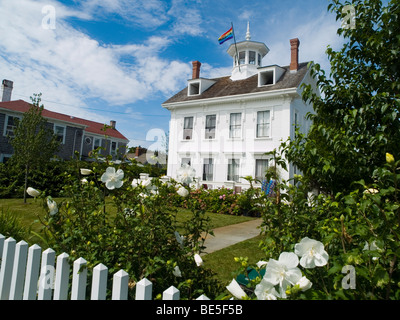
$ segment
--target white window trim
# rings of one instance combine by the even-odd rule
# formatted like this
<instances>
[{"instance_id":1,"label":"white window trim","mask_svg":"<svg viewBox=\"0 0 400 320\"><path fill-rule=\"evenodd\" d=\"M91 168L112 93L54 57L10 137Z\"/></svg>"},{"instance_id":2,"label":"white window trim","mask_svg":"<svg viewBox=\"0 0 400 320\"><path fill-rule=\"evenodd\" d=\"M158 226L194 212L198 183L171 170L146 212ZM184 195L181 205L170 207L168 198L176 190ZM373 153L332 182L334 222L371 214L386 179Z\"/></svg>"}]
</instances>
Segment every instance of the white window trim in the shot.
<instances>
[{"instance_id":1,"label":"white window trim","mask_svg":"<svg viewBox=\"0 0 400 320\"><path fill-rule=\"evenodd\" d=\"M245 113L239 110L238 111L232 110L232 112L229 112L227 121L228 123L228 141L234 141L243 140L243 136L244 124ZM239 113L241 114L241 118L240 125L241 125L240 132L240 137L231 137L231 114L236 114Z\"/></svg>"},{"instance_id":2,"label":"white window trim","mask_svg":"<svg viewBox=\"0 0 400 320\"><path fill-rule=\"evenodd\" d=\"M271 140L272 138L272 110L268 108L261 108L263 109L259 109L255 110L255 114L254 121L255 122L254 129L254 136L256 140ZM262 112L263 111L269 111L269 129L268 136L264 136L260 137L257 136L258 114L258 112Z\"/></svg>"},{"instance_id":3,"label":"white window trim","mask_svg":"<svg viewBox=\"0 0 400 320\"><path fill-rule=\"evenodd\" d=\"M63 137L62 144L65 144L66 134L66 125L59 124L57 123L53 123L53 133L56 134L56 126L58 127L62 127L63 129Z\"/></svg>"},{"instance_id":4,"label":"white window trim","mask_svg":"<svg viewBox=\"0 0 400 320\"><path fill-rule=\"evenodd\" d=\"M118 142L116 140L110 139L110 150L109 154L112 155L117 155L118 146ZM115 146L115 150L113 153L112 146L113 142L115 142L116 148Z\"/></svg>"},{"instance_id":5,"label":"white window trim","mask_svg":"<svg viewBox=\"0 0 400 320\"><path fill-rule=\"evenodd\" d=\"M217 113L209 113L204 115L204 120L202 134L202 140L205 141L212 141L217 140L217 130L219 119L219 117ZM208 116L213 116L211 115L215 115L216 119L215 120L215 137L213 138L206 138L205 134L206 134L207 115Z\"/></svg>"},{"instance_id":6,"label":"white window trim","mask_svg":"<svg viewBox=\"0 0 400 320\"><path fill-rule=\"evenodd\" d=\"M93 136L92 137L92 145L91 149L94 150L95 150L95 140L98 139L100 140L100 147L102 147L103 139L99 137Z\"/></svg>"},{"instance_id":7,"label":"white window trim","mask_svg":"<svg viewBox=\"0 0 400 320\"><path fill-rule=\"evenodd\" d=\"M5 117L5 119L3 131L3 136L7 137L6 133L7 129L8 121L9 117L18 118L21 122L22 117L18 115L14 115L6 114Z\"/></svg>"},{"instance_id":8,"label":"white window trim","mask_svg":"<svg viewBox=\"0 0 400 320\"><path fill-rule=\"evenodd\" d=\"M240 174L242 161L241 161L240 157L231 157L229 158L228 159L228 163L226 169L227 167L226 177L226 181L228 182L240 182ZM237 181L235 180L230 180L228 179L229 171L229 165L232 165L232 160L234 160L238 162L238 166L237 167L238 171L237 174L238 178Z\"/></svg>"},{"instance_id":9,"label":"white window trim","mask_svg":"<svg viewBox=\"0 0 400 320\"><path fill-rule=\"evenodd\" d=\"M189 142L194 141L195 130L196 122L196 118L194 114L190 114L186 115L182 115L181 127L180 136L180 141L183 142ZM191 139L185 139L183 138L183 134L185 129L184 128L185 118L188 118L191 117L193 118L193 123L192 134Z\"/></svg>"},{"instance_id":10,"label":"white window trim","mask_svg":"<svg viewBox=\"0 0 400 320\"><path fill-rule=\"evenodd\" d=\"M254 159L254 177L257 178L256 173L257 175L257 160L262 160L267 161L267 170L269 167L269 163L270 165L271 158L267 158L257 157Z\"/></svg>"}]
</instances>

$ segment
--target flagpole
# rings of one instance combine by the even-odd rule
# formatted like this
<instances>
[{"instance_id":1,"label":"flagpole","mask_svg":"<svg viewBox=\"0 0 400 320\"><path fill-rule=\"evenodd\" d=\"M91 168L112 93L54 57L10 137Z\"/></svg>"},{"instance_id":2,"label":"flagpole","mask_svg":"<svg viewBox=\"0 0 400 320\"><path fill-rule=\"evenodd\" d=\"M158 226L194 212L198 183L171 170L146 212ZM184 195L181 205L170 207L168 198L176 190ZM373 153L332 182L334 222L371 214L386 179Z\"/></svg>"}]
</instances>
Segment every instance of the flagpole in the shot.
<instances>
[{"instance_id":1,"label":"flagpole","mask_svg":"<svg viewBox=\"0 0 400 320\"><path fill-rule=\"evenodd\" d=\"M241 71L240 68L240 62L237 48L235 35L234 31L233 22L231 22L231 24L233 35L235 45L236 51L236 55L239 68L239 71Z\"/></svg>"}]
</instances>

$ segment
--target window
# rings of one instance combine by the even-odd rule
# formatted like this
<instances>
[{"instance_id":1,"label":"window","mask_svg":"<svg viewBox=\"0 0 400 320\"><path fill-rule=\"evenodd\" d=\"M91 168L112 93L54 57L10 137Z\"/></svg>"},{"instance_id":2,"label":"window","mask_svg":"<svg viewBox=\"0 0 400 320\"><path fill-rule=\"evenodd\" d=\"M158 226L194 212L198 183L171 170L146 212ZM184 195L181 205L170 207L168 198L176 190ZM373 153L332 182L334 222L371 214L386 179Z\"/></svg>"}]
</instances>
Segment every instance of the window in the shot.
<instances>
[{"instance_id":1,"label":"window","mask_svg":"<svg viewBox=\"0 0 400 320\"><path fill-rule=\"evenodd\" d=\"M6 123L4 132L4 136L14 137L14 131L16 128L16 123L15 119L20 120L20 117L12 116L7 115L6 119Z\"/></svg>"},{"instance_id":2,"label":"window","mask_svg":"<svg viewBox=\"0 0 400 320\"><path fill-rule=\"evenodd\" d=\"M184 120L184 128L183 139L186 140L190 140L192 139L193 123L193 117L185 117Z\"/></svg>"},{"instance_id":3,"label":"window","mask_svg":"<svg viewBox=\"0 0 400 320\"><path fill-rule=\"evenodd\" d=\"M216 120L216 115L208 115L206 116L205 135L205 139L215 139Z\"/></svg>"},{"instance_id":4,"label":"window","mask_svg":"<svg viewBox=\"0 0 400 320\"><path fill-rule=\"evenodd\" d=\"M114 141L112 141L111 144L111 154L114 155L116 154L117 147L117 143Z\"/></svg>"},{"instance_id":5,"label":"window","mask_svg":"<svg viewBox=\"0 0 400 320\"><path fill-rule=\"evenodd\" d=\"M230 124L229 137L232 138L240 138L241 136L241 113L231 113L230 116Z\"/></svg>"},{"instance_id":6,"label":"window","mask_svg":"<svg viewBox=\"0 0 400 320\"><path fill-rule=\"evenodd\" d=\"M100 138L94 138L93 147L94 150L100 147L101 147L102 143L102 139Z\"/></svg>"},{"instance_id":7,"label":"window","mask_svg":"<svg viewBox=\"0 0 400 320\"><path fill-rule=\"evenodd\" d=\"M274 84L274 71L272 70L268 70L270 71L261 72L259 76L259 85L261 86L265 85L269 85Z\"/></svg>"},{"instance_id":8,"label":"window","mask_svg":"<svg viewBox=\"0 0 400 320\"><path fill-rule=\"evenodd\" d=\"M200 83L196 82L197 83L191 83L189 86L189 95L198 95L200 92Z\"/></svg>"},{"instance_id":9,"label":"window","mask_svg":"<svg viewBox=\"0 0 400 320\"><path fill-rule=\"evenodd\" d=\"M241 64L245 64L245 58L246 52L244 51L240 52L239 53L239 63Z\"/></svg>"},{"instance_id":10,"label":"window","mask_svg":"<svg viewBox=\"0 0 400 320\"><path fill-rule=\"evenodd\" d=\"M64 126L54 124L54 134L55 134L58 141L63 144L65 143L65 135L66 127Z\"/></svg>"},{"instance_id":11,"label":"window","mask_svg":"<svg viewBox=\"0 0 400 320\"><path fill-rule=\"evenodd\" d=\"M269 137L270 125L270 111L261 111L257 112L257 132L256 136L259 137Z\"/></svg>"},{"instance_id":12,"label":"window","mask_svg":"<svg viewBox=\"0 0 400 320\"><path fill-rule=\"evenodd\" d=\"M261 63L262 59L260 54L258 54L258 65L261 66Z\"/></svg>"},{"instance_id":13,"label":"window","mask_svg":"<svg viewBox=\"0 0 400 320\"><path fill-rule=\"evenodd\" d=\"M256 159L255 178L262 181L265 177L266 171L268 168L268 160L264 159Z\"/></svg>"},{"instance_id":14,"label":"window","mask_svg":"<svg viewBox=\"0 0 400 320\"><path fill-rule=\"evenodd\" d=\"M182 158L181 161L181 166L182 166L186 164L189 166L191 165L191 158Z\"/></svg>"},{"instance_id":15,"label":"window","mask_svg":"<svg viewBox=\"0 0 400 320\"><path fill-rule=\"evenodd\" d=\"M11 154L1 154L0 157L0 162L2 163L6 163L12 156Z\"/></svg>"},{"instance_id":16,"label":"window","mask_svg":"<svg viewBox=\"0 0 400 320\"><path fill-rule=\"evenodd\" d=\"M249 64L255 65L256 63L256 52L252 51L249 51Z\"/></svg>"},{"instance_id":17,"label":"window","mask_svg":"<svg viewBox=\"0 0 400 320\"><path fill-rule=\"evenodd\" d=\"M204 158L203 171L203 180L206 181L213 181L213 159L211 158L206 158L205 160Z\"/></svg>"},{"instance_id":18,"label":"window","mask_svg":"<svg viewBox=\"0 0 400 320\"><path fill-rule=\"evenodd\" d=\"M239 182L239 159L229 159L228 162L228 170L227 179L228 181L232 181Z\"/></svg>"}]
</instances>

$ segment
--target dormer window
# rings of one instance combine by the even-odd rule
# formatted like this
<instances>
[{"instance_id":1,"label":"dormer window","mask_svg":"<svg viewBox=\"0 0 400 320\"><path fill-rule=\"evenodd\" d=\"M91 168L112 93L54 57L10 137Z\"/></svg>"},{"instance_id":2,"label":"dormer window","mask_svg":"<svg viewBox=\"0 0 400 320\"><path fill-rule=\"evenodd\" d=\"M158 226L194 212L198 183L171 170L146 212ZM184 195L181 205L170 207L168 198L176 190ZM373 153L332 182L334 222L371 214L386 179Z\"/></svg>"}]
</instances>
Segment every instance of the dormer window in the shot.
<instances>
[{"instance_id":1,"label":"dormer window","mask_svg":"<svg viewBox=\"0 0 400 320\"><path fill-rule=\"evenodd\" d=\"M260 72L259 77L259 85L261 86L274 84L274 71L272 70L270 71Z\"/></svg>"},{"instance_id":2,"label":"dormer window","mask_svg":"<svg viewBox=\"0 0 400 320\"><path fill-rule=\"evenodd\" d=\"M198 95L200 92L200 83L198 82L194 82L196 83L190 83L189 86L189 94L190 96L194 95Z\"/></svg>"},{"instance_id":3,"label":"dormer window","mask_svg":"<svg viewBox=\"0 0 400 320\"><path fill-rule=\"evenodd\" d=\"M200 78L196 79L194 79L188 80L188 96L195 96L200 95L205 91L211 87L215 82L215 80Z\"/></svg>"},{"instance_id":4,"label":"dormer window","mask_svg":"<svg viewBox=\"0 0 400 320\"><path fill-rule=\"evenodd\" d=\"M259 87L269 85L273 85L277 83L285 72L285 69L280 67L276 65L260 68L258 68L258 85Z\"/></svg>"}]
</instances>

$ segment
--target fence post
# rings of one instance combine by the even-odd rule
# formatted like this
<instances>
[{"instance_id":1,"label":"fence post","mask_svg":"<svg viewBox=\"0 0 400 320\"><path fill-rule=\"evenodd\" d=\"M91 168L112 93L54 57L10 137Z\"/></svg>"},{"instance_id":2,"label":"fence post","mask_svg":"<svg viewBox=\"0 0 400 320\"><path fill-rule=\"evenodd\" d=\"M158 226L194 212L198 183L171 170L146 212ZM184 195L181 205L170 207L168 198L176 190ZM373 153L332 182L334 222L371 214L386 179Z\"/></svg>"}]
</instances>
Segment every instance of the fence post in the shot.
<instances>
[{"instance_id":1,"label":"fence post","mask_svg":"<svg viewBox=\"0 0 400 320\"><path fill-rule=\"evenodd\" d=\"M15 258L14 261L14 267L11 281L10 300L22 300L23 294L24 279L26 269L28 250L28 245L24 240L18 242L16 246Z\"/></svg>"},{"instance_id":2,"label":"fence post","mask_svg":"<svg viewBox=\"0 0 400 320\"><path fill-rule=\"evenodd\" d=\"M112 300L127 300L128 296L128 290L129 276L127 272L121 269L116 273L115 273L113 277L112 296Z\"/></svg>"},{"instance_id":3,"label":"fence post","mask_svg":"<svg viewBox=\"0 0 400 320\"><path fill-rule=\"evenodd\" d=\"M28 258L25 279L24 292L23 296L23 300L35 300L37 292L37 285L38 281L40 264L41 252L41 247L35 244L29 248L28 253Z\"/></svg>"},{"instance_id":4,"label":"fence post","mask_svg":"<svg viewBox=\"0 0 400 320\"><path fill-rule=\"evenodd\" d=\"M81 257L73 262L73 272L72 287L71 300L85 300L86 292L87 273L87 269L86 267L87 261L83 258Z\"/></svg>"},{"instance_id":5,"label":"fence post","mask_svg":"<svg viewBox=\"0 0 400 320\"><path fill-rule=\"evenodd\" d=\"M173 286L172 286L163 292L163 295L162 300L179 300L180 298L180 293L178 289Z\"/></svg>"},{"instance_id":6,"label":"fence post","mask_svg":"<svg viewBox=\"0 0 400 320\"><path fill-rule=\"evenodd\" d=\"M67 300L68 296L69 274L70 268L68 260L69 256L67 253L62 253L57 257L56 272L55 284L53 300Z\"/></svg>"},{"instance_id":7,"label":"fence post","mask_svg":"<svg viewBox=\"0 0 400 320\"><path fill-rule=\"evenodd\" d=\"M92 285L91 294L91 300L106 300L107 280L108 272L108 268L104 265L100 263L93 269Z\"/></svg>"},{"instance_id":8,"label":"fence post","mask_svg":"<svg viewBox=\"0 0 400 320\"><path fill-rule=\"evenodd\" d=\"M141 280L136 284L136 294L135 299L138 300L152 300L152 282L151 282L147 279L145 278Z\"/></svg>"},{"instance_id":9,"label":"fence post","mask_svg":"<svg viewBox=\"0 0 400 320\"><path fill-rule=\"evenodd\" d=\"M55 250L49 248L43 252L42 257L41 269L40 274L39 281L38 300L51 300L52 296L52 290L54 286L54 276Z\"/></svg>"},{"instance_id":10,"label":"fence post","mask_svg":"<svg viewBox=\"0 0 400 320\"><path fill-rule=\"evenodd\" d=\"M196 299L197 300L210 300L208 297L203 294Z\"/></svg>"},{"instance_id":11,"label":"fence post","mask_svg":"<svg viewBox=\"0 0 400 320\"><path fill-rule=\"evenodd\" d=\"M4 243L4 249L2 257L2 263L0 271L0 300L9 300L9 295L11 283L12 271L13 271L14 257L15 252L16 242L13 238L8 238Z\"/></svg>"}]
</instances>

